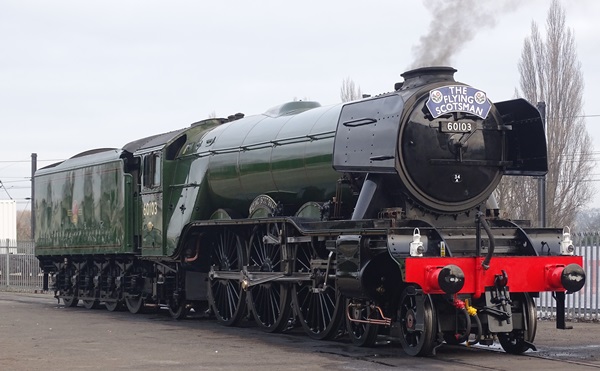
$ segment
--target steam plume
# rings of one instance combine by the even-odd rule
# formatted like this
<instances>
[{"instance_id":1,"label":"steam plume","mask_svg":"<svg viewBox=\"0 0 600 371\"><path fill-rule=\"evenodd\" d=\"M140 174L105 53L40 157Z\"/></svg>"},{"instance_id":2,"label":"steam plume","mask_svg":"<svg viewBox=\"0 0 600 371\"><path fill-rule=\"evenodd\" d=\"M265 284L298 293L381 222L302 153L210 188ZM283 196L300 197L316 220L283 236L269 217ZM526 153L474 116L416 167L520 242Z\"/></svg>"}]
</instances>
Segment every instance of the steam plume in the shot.
<instances>
[{"instance_id":1,"label":"steam plume","mask_svg":"<svg viewBox=\"0 0 600 371\"><path fill-rule=\"evenodd\" d=\"M477 0L424 0L424 4L430 11L432 17L428 33L420 38L419 44L412 47L415 58L410 68L429 66L449 65L451 57L457 53L482 30L495 27L497 17L515 10L519 4L519 0L499 0L495 1Z\"/></svg>"}]
</instances>

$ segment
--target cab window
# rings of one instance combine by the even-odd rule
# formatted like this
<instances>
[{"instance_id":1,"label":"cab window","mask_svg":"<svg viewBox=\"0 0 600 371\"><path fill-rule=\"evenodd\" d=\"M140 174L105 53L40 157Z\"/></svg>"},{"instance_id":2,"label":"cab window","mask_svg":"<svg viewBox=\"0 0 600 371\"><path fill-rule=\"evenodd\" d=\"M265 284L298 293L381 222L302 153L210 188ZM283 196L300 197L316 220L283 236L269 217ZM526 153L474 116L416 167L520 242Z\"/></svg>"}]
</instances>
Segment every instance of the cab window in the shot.
<instances>
[{"instance_id":1,"label":"cab window","mask_svg":"<svg viewBox=\"0 0 600 371\"><path fill-rule=\"evenodd\" d=\"M147 154L149 155L144 156L143 181L143 188L154 188L160 186L161 176L160 155L159 153Z\"/></svg>"}]
</instances>

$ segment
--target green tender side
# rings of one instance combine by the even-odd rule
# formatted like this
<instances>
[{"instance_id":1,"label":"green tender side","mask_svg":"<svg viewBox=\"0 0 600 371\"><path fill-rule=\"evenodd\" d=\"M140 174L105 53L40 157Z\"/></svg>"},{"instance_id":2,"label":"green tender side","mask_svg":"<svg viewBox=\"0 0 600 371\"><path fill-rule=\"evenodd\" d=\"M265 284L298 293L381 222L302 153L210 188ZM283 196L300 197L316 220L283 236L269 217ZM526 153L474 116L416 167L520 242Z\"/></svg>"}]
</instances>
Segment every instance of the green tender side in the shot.
<instances>
[{"instance_id":1,"label":"green tender side","mask_svg":"<svg viewBox=\"0 0 600 371\"><path fill-rule=\"evenodd\" d=\"M35 242L37 256L135 253L133 241L133 219L132 180L131 175L125 174L119 150L104 150L74 157L57 165L41 169L35 174L35 199L36 221Z\"/></svg>"}]
</instances>

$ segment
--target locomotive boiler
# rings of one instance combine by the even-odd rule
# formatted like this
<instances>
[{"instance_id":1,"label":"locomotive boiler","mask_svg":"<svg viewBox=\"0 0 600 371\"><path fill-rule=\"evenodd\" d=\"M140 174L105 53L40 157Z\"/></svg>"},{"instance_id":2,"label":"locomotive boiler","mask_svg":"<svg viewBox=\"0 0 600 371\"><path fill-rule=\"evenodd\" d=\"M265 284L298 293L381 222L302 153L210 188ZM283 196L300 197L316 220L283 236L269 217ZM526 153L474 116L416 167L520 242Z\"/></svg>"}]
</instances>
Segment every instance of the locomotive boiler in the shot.
<instances>
[{"instance_id":1,"label":"locomotive boiler","mask_svg":"<svg viewBox=\"0 0 600 371\"><path fill-rule=\"evenodd\" d=\"M117 149L95 149L37 171L35 176L36 254L56 297L68 306L105 307L112 311L125 307L133 314L166 306L174 318L182 318L191 310L211 314L224 325L233 325L251 317L264 331L279 332L298 326L314 339L330 339L346 332L357 346L372 346L380 336L398 342L409 355L428 355L444 343L491 344L496 337L507 352L519 354L533 347L537 317L534 299L541 291L556 291L557 306L564 308L564 294L581 290L586 280L581 257L575 255L568 228L531 228L527 223L501 218L493 193L503 175L540 176L547 172L546 144L542 120L536 109L523 99L492 103L483 91L454 80L455 69L448 67L430 67L405 72L393 92L326 107L310 101L289 102L256 116L233 115L225 119L206 119L186 128L137 140Z\"/></svg>"}]
</instances>

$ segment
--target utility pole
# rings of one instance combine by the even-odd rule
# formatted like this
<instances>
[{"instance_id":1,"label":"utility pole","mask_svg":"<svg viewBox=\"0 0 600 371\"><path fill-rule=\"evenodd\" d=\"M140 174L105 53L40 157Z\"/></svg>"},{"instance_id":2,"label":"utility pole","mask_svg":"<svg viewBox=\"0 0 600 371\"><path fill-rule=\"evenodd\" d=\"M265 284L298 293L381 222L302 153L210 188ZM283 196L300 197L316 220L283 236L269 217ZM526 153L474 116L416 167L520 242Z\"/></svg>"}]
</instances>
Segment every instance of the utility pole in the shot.
<instances>
[{"instance_id":1,"label":"utility pole","mask_svg":"<svg viewBox=\"0 0 600 371\"><path fill-rule=\"evenodd\" d=\"M31 239L33 240L35 237L36 222L35 213L35 181L34 176L37 169L37 153L32 153L31 156Z\"/></svg>"},{"instance_id":2,"label":"utility pole","mask_svg":"<svg viewBox=\"0 0 600 371\"><path fill-rule=\"evenodd\" d=\"M538 177L538 227L546 227L546 184L545 175ZM540 113L541 118L544 130L545 137L547 137L546 132L546 106L545 102L537 102L537 108Z\"/></svg>"}]
</instances>

